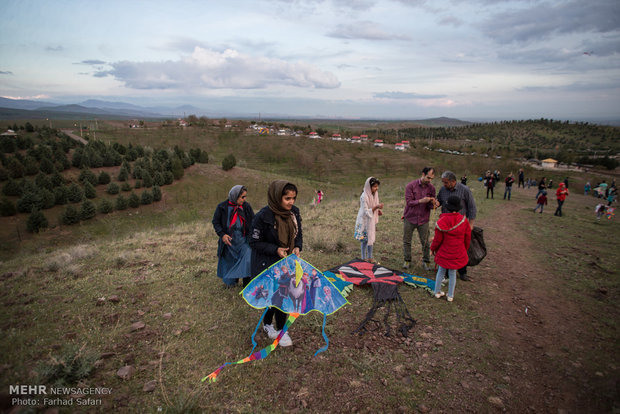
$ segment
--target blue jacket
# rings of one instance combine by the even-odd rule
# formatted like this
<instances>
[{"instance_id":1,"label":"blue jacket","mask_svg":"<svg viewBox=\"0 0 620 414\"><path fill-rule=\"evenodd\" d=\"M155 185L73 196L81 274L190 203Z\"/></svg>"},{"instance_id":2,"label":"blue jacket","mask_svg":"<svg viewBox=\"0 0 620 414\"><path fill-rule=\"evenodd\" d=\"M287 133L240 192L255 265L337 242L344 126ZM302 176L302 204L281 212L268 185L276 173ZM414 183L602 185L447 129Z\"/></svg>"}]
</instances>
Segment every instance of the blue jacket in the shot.
<instances>
[{"instance_id":1,"label":"blue jacket","mask_svg":"<svg viewBox=\"0 0 620 414\"><path fill-rule=\"evenodd\" d=\"M275 221L275 215L268 206L264 206L256 215L252 223L251 228L249 243L252 250L252 256L251 265L252 277L254 277L273 264L281 259L278 255L277 251L279 244ZM295 206L292 206L292 212L295 216L298 226L298 231L295 240L294 246L302 250L303 241L302 230L302 222L299 209Z\"/></svg>"}]
</instances>

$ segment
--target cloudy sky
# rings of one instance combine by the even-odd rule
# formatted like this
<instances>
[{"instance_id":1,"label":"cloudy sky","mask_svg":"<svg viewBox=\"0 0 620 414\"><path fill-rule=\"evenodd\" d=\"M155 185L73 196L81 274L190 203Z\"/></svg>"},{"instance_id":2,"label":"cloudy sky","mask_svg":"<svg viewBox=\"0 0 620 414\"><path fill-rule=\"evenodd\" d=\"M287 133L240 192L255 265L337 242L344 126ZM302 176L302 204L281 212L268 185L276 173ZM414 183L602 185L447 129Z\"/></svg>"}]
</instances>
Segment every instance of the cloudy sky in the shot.
<instances>
[{"instance_id":1,"label":"cloudy sky","mask_svg":"<svg viewBox=\"0 0 620 414\"><path fill-rule=\"evenodd\" d=\"M74 104L89 98L145 105L192 105L208 111L235 114L280 114L306 116L416 119L445 116L467 119L510 119L545 118L579 120L620 119L620 0L231 0L123 1L53 0L0 0L0 96Z\"/></svg>"}]
</instances>

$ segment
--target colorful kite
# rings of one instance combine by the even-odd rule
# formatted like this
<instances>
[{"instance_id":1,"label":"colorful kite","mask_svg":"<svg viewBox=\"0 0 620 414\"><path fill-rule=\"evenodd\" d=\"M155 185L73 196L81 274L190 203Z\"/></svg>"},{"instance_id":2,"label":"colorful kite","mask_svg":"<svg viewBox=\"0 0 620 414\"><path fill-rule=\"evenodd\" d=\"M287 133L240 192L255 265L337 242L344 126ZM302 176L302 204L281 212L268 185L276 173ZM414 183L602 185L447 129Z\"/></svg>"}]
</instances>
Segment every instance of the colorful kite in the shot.
<instances>
[{"instance_id":1,"label":"colorful kite","mask_svg":"<svg viewBox=\"0 0 620 414\"><path fill-rule=\"evenodd\" d=\"M373 305L360 325L353 333L363 334L367 330L366 326L368 322L373 322L377 325L381 325L373 317L379 308L386 306L386 313L383 320L386 328L386 336L391 336L391 329L388 323L388 318L393 307L395 312L398 328L402 335L406 337L415 324L415 320L410 315L403 300L398 291L398 285L403 282L412 286L420 286L430 291L434 290L434 281L429 279L404 273L390 269L384 266L367 262L360 259L356 259L347 263L335 267L324 273L326 277L347 294L352 285L363 285L368 284L372 285L374 298Z\"/></svg>"},{"instance_id":2,"label":"colorful kite","mask_svg":"<svg viewBox=\"0 0 620 414\"><path fill-rule=\"evenodd\" d=\"M312 311L320 312L324 316L323 321L322 334L327 344L318 350L315 355L326 350L329 344L325 331L326 316L335 312L348 302L337 287L332 284L320 271L294 254L282 259L268 268L252 280L240 293L251 307L265 309L251 337L253 347L249 356L236 362L225 363L212 373L202 379L203 381L215 382L218 374L225 366L244 363L265 358L278 346L281 338L298 316L307 314ZM289 315L285 325L273 343L256 353L252 353L257 344L254 339L263 319L265 313L269 307L276 307Z\"/></svg>"}]
</instances>

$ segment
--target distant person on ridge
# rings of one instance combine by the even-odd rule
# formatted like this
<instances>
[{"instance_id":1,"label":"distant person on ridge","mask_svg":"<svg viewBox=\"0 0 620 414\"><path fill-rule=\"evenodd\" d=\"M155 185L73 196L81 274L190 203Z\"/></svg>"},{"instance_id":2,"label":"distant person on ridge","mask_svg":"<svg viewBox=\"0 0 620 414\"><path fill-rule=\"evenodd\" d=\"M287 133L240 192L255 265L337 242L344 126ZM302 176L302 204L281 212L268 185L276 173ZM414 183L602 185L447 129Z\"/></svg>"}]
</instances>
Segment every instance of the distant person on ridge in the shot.
<instances>
[{"instance_id":1,"label":"distant person on ridge","mask_svg":"<svg viewBox=\"0 0 620 414\"><path fill-rule=\"evenodd\" d=\"M424 270L430 271L430 246L428 238L429 228L429 219L431 210L439 206L435 197L436 193L435 187L431 183L434 177L434 168L430 167L424 167L421 173L421 177L407 184L405 191L405 207L403 215L403 241L404 261L403 268L406 269L410 268L413 231L417 230L423 254L422 258Z\"/></svg>"},{"instance_id":2,"label":"distant person on ridge","mask_svg":"<svg viewBox=\"0 0 620 414\"><path fill-rule=\"evenodd\" d=\"M447 206L449 196L456 196L460 199L461 207L459 213L465 216L468 220L471 230L473 227L477 212L476 204L474 198L470 189L460 183L457 183L456 176L452 171L445 171L441 177L443 185L438 194L437 199L441 206L442 213L448 212ZM467 265L457 270L461 280L466 281L471 280L467 273Z\"/></svg>"},{"instance_id":3,"label":"distant person on ridge","mask_svg":"<svg viewBox=\"0 0 620 414\"><path fill-rule=\"evenodd\" d=\"M219 238L217 254L218 258L217 276L221 278L227 287L232 287L237 283L237 279L243 279L244 287L251 279L251 253L249 245L250 228L254 215L251 205L246 201L247 195L247 187L240 185L234 185L229 192L228 199L217 205L212 221L213 227Z\"/></svg>"}]
</instances>

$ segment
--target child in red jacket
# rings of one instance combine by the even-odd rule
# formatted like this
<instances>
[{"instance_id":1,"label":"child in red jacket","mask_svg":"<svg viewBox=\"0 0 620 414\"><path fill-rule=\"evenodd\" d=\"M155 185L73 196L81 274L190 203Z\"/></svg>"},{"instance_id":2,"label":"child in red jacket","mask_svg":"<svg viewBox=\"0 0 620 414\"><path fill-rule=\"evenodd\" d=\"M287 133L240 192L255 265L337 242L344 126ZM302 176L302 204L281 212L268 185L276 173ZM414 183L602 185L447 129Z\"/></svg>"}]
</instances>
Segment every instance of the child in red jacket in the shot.
<instances>
[{"instance_id":1,"label":"child in red jacket","mask_svg":"<svg viewBox=\"0 0 620 414\"><path fill-rule=\"evenodd\" d=\"M435 261L438 266L438 271L436 277L434 294L436 298L440 298L446 294L440 290L446 271L449 277L449 285L447 299L451 303L453 300L456 281L456 271L468 264L467 250L469 249L471 238L471 229L470 224L466 217L457 212L461 209L461 201L459 197L455 196L450 196L447 201L446 209L449 211L440 215L435 227L435 235L432 243L430 249L435 257Z\"/></svg>"}]
</instances>

